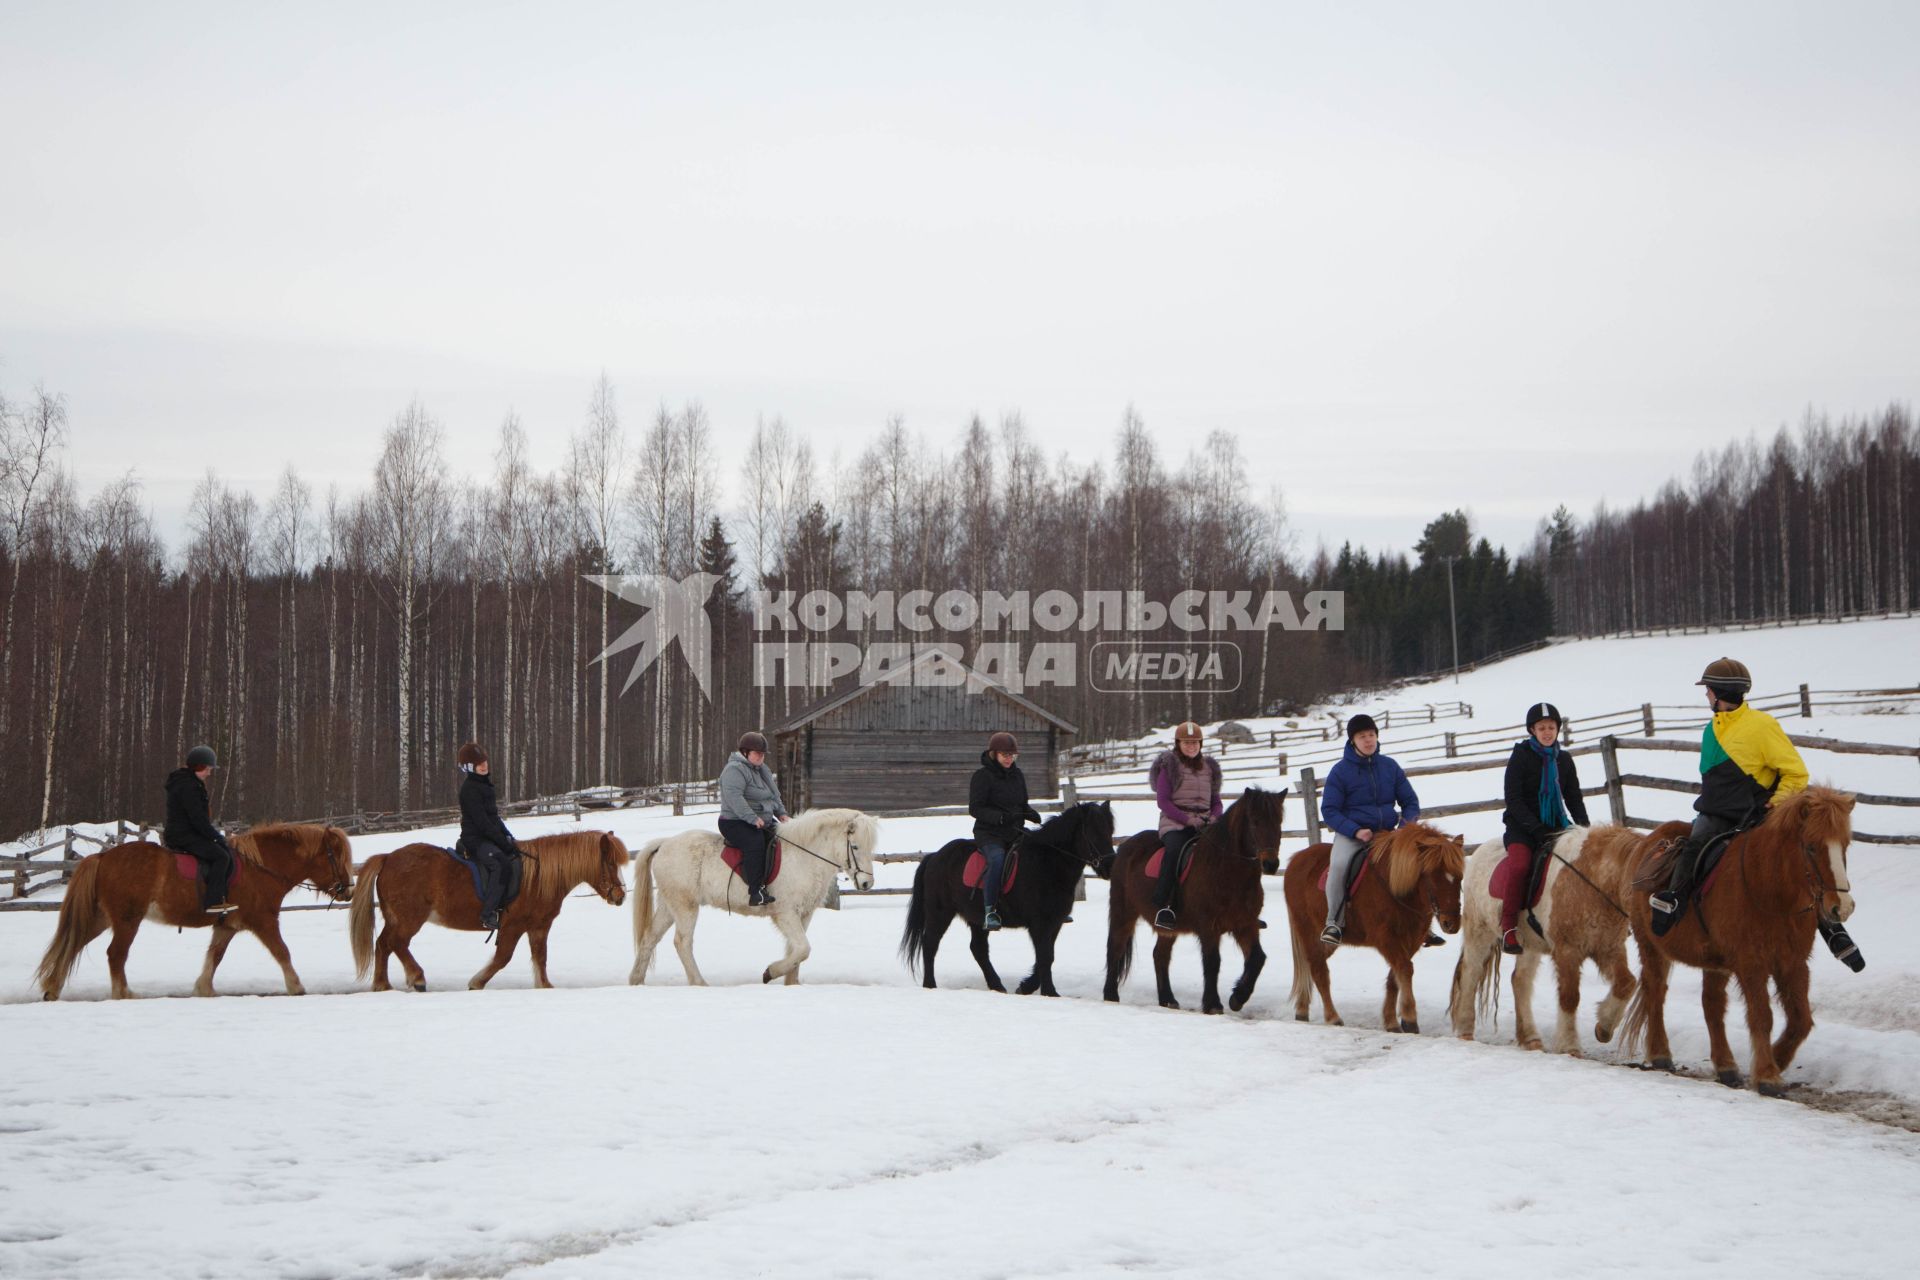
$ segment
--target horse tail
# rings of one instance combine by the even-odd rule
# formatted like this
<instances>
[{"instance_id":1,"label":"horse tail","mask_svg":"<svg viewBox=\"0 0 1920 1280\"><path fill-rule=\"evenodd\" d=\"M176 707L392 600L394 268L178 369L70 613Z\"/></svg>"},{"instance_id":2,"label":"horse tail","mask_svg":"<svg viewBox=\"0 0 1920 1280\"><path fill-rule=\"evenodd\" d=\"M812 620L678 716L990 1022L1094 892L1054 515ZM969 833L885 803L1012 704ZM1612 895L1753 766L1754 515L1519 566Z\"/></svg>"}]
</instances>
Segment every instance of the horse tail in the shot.
<instances>
[{"instance_id":1,"label":"horse tail","mask_svg":"<svg viewBox=\"0 0 1920 1280\"><path fill-rule=\"evenodd\" d=\"M1497 1029L1503 950L1488 939L1475 936L1475 924L1469 923L1453 977L1449 1007L1449 1019L1455 1027L1459 1027L1470 1002L1477 1018L1490 1018Z\"/></svg>"},{"instance_id":2,"label":"horse tail","mask_svg":"<svg viewBox=\"0 0 1920 1280\"><path fill-rule=\"evenodd\" d=\"M1645 982L1638 982L1618 1032L1621 1036L1620 1056L1623 1060L1632 1061L1640 1056L1642 1040L1646 1032L1649 1019Z\"/></svg>"},{"instance_id":3,"label":"horse tail","mask_svg":"<svg viewBox=\"0 0 1920 1280\"><path fill-rule=\"evenodd\" d=\"M1288 999L1296 1010L1306 1007L1311 1000L1312 974L1300 913L1296 913L1289 902L1289 929L1292 957L1292 982Z\"/></svg>"},{"instance_id":4,"label":"horse tail","mask_svg":"<svg viewBox=\"0 0 1920 1280\"><path fill-rule=\"evenodd\" d=\"M1126 891L1118 854L1110 865L1112 884L1109 894L1108 986L1109 990L1126 981L1129 974L1133 955L1136 926L1135 916Z\"/></svg>"},{"instance_id":5,"label":"horse tail","mask_svg":"<svg viewBox=\"0 0 1920 1280\"><path fill-rule=\"evenodd\" d=\"M899 953L914 976L919 976L923 955L927 923L926 897L929 892L928 859L923 857L916 866Z\"/></svg>"},{"instance_id":6,"label":"horse tail","mask_svg":"<svg viewBox=\"0 0 1920 1280\"><path fill-rule=\"evenodd\" d=\"M373 916L376 894L376 882L388 856L384 854L371 857L362 865L351 900L349 915L349 933L355 968L356 978L364 978L370 970L373 957Z\"/></svg>"},{"instance_id":7,"label":"horse tail","mask_svg":"<svg viewBox=\"0 0 1920 1280\"><path fill-rule=\"evenodd\" d=\"M654 910L654 893L652 860L666 838L657 838L648 842L631 856L634 869L632 923L638 972L630 977L630 981L637 982L644 976L645 968L640 966L641 955L652 929Z\"/></svg>"},{"instance_id":8,"label":"horse tail","mask_svg":"<svg viewBox=\"0 0 1920 1280\"><path fill-rule=\"evenodd\" d=\"M35 974L35 979L47 1001L57 999L84 949L98 931L93 925L100 911L98 882L103 854L96 854L83 859L75 871L62 903L54 936Z\"/></svg>"}]
</instances>

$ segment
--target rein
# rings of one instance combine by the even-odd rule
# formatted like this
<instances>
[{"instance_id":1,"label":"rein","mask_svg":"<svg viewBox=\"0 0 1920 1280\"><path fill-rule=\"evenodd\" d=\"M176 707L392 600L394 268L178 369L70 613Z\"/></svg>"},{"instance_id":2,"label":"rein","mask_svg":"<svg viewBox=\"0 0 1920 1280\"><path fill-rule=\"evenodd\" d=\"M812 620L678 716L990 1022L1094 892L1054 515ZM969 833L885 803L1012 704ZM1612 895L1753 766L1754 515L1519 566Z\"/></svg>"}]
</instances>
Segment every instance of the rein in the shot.
<instances>
[{"instance_id":1,"label":"rein","mask_svg":"<svg viewBox=\"0 0 1920 1280\"><path fill-rule=\"evenodd\" d=\"M1631 923L1631 918L1620 905L1574 865L1555 849L1549 849L1548 856L1559 862L1590 888L1620 916Z\"/></svg>"},{"instance_id":2,"label":"rein","mask_svg":"<svg viewBox=\"0 0 1920 1280\"><path fill-rule=\"evenodd\" d=\"M856 859L857 849L853 839L856 823L851 821L847 825L847 853L845 864L826 857L784 834L780 829L785 824L777 824L772 836L781 843L789 845L834 868L837 873L852 876L856 873L857 863Z\"/></svg>"}]
</instances>

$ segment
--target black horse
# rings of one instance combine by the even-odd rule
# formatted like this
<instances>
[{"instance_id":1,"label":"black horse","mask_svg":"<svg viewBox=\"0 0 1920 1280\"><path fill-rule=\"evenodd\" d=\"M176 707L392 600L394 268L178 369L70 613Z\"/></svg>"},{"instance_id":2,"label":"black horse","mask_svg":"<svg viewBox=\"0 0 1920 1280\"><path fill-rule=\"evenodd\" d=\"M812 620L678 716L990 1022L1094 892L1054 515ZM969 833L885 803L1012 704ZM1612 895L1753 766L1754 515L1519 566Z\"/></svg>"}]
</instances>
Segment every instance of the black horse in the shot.
<instances>
[{"instance_id":1,"label":"black horse","mask_svg":"<svg viewBox=\"0 0 1920 1280\"><path fill-rule=\"evenodd\" d=\"M1035 968L1018 986L1019 993L1058 996L1051 973L1057 934L1071 913L1075 888L1089 866L1104 877L1112 861L1113 814L1109 802L1089 802L1074 806L1017 839L1011 850L1020 857L1014 886L999 895L996 905L1004 926L1028 929L1035 953ZM921 971L925 988L935 988L934 964L940 941L957 913L971 926L971 951L991 989L1003 993L1006 989L991 963L982 894L962 883L965 864L978 845L973 839L956 839L924 858L916 871L901 950L910 968Z\"/></svg>"}]
</instances>

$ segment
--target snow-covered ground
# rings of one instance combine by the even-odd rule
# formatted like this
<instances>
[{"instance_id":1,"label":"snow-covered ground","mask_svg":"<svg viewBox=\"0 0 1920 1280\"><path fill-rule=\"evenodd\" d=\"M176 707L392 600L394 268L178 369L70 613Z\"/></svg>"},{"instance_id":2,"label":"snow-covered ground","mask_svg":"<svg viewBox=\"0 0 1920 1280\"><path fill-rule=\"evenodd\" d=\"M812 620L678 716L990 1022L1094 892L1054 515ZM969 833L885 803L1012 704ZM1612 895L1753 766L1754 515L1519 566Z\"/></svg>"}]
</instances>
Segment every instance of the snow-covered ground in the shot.
<instances>
[{"instance_id":1,"label":"snow-covered ground","mask_svg":"<svg viewBox=\"0 0 1920 1280\"><path fill-rule=\"evenodd\" d=\"M1448 1037L1444 1010L1454 945L1418 958L1419 1037L1374 1030L1383 968L1370 951L1337 955L1332 980L1353 1027L1291 1022L1284 912L1269 881L1270 965L1246 1014L1212 1018L1154 1008L1145 936L1121 1007L1100 1003L1106 887L1098 882L1060 944L1060 1000L988 994L956 931L940 955L941 991L919 991L896 957L904 898L859 898L816 918L801 987L762 987L756 979L780 943L766 923L703 913L697 946L712 988L688 989L668 947L645 988L628 988L629 916L586 896L569 902L553 933L550 992L533 992L524 958L478 994L463 987L485 956L478 936L428 928L415 943L433 990L373 996L353 979L342 912L290 913L285 932L312 996L284 998L277 966L249 939L228 953L217 1001L185 998L197 973L205 935L143 930L129 964L139 1002L107 1002L103 949L90 950L61 1004L36 1003L28 978L55 922L50 912L0 915L0 1276L102 1277L1303 1275L1728 1274L1911 1275L1919 1175L1920 1026L1920 849L1855 847L1851 862L1866 972L1815 956L1816 1030L1787 1078L1814 1107L1620 1067L1605 1048L1586 1061L1518 1052L1507 1016L1472 1045ZM1601 708L1690 698L1690 672L1723 646L1690 641L1614 641L1558 668L1555 649L1462 678L1462 695L1500 725L1537 697ZM1730 637L1764 687L1910 684L1920 626L1877 623ZM1697 981L1683 971L1668 1005L1678 1058L1705 1067ZM967 826L960 818L883 823L883 851L929 850ZM1835 736L1914 742L1920 716L1863 716ZM651 812L609 818L629 844L706 820ZM1913 794L1915 762L1871 784L1834 756L1833 781ZM1175 952L1175 990L1197 1004L1198 952L1186 941ZM995 943L1002 974L1024 974L1031 950L1017 931ZM415 835L356 840L362 858ZM1146 806L1125 804L1120 829L1148 825ZM559 817L521 824L528 835L574 825ZM906 884L911 868L891 865L880 883Z\"/></svg>"}]
</instances>

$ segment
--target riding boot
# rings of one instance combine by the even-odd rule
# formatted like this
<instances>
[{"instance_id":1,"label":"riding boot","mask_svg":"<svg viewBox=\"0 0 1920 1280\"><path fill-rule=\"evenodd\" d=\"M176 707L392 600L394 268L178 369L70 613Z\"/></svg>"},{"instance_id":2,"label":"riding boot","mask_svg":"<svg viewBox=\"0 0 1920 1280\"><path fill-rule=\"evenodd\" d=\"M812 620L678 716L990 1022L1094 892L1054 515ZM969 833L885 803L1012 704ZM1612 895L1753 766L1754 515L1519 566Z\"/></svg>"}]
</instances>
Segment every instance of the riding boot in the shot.
<instances>
[{"instance_id":1,"label":"riding boot","mask_svg":"<svg viewBox=\"0 0 1920 1280\"><path fill-rule=\"evenodd\" d=\"M1184 841L1177 845L1163 840L1163 848L1161 865L1155 888L1153 901L1156 908L1154 923L1159 928L1170 929L1177 925L1177 915L1171 904L1178 882L1178 864L1186 846Z\"/></svg>"},{"instance_id":2,"label":"riding boot","mask_svg":"<svg viewBox=\"0 0 1920 1280\"><path fill-rule=\"evenodd\" d=\"M1683 839L1677 848L1668 886L1664 889L1650 895L1649 902L1652 909L1652 930L1655 936L1664 936L1679 919L1692 892L1695 868L1700 852L1700 845L1689 837Z\"/></svg>"}]
</instances>

